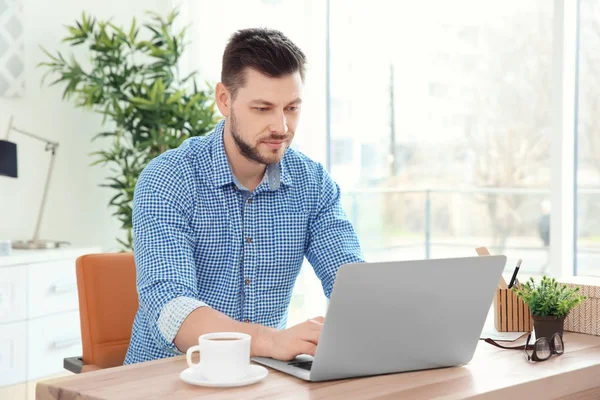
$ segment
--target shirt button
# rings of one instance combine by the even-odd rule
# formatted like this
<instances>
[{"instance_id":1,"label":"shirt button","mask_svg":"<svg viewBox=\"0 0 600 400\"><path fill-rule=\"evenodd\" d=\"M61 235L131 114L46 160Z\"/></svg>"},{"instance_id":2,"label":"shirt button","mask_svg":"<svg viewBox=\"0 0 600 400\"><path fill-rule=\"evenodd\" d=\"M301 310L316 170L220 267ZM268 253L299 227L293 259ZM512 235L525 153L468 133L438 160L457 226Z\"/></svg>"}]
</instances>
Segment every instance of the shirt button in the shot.
<instances>
[{"instance_id":1,"label":"shirt button","mask_svg":"<svg viewBox=\"0 0 600 400\"><path fill-rule=\"evenodd\" d=\"M252 204L252 198L249 198L247 202L249 203L247 204Z\"/></svg>"},{"instance_id":2,"label":"shirt button","mask_svg":"<svg viewBox=\"0 0 600 400\"><path fill-rule=\"evenodd\" d=\"M247 319L246 318L245 323L249 323L250 321L251 320Z\"/></svg>"},{"instance_id":3,"label":"shirt button","mask_svg":"<svg viewBox=\"0 0 600 400\"><path fill-rule=\"evenodd\" d=\"M247 237L246 240L247 243L251 243L252 239L249 237Z\"/></svg>"},{"instance_id":4,"label":"shirt button","mask_svg":"<svg viewBox=\"0 0 600 400\"><path fill-rule=\"evenodd\" d=\"M246 285L249 285L250 284L250 280L248 279L246 279L245 282Z\"/></svg>"}]
</instances>

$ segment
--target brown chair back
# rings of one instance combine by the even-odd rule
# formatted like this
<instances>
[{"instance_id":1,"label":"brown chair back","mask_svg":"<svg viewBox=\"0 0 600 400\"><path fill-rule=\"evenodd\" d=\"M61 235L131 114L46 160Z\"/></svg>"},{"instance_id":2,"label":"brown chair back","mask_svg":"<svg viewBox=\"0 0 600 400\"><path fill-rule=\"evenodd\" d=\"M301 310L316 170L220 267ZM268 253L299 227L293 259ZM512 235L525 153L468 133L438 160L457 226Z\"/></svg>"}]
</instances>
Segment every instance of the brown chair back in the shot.
<instances>
[{"instance_id":1,"label":"brown chair back","mask_svg":"<svg viewBox=\"0 0 600 400\"><path fill-rule=\"evenodd\" d=\"M138 299L136 287L136 271L133 253L107 253L105 254L90 254L79 257L76 262L76 268L82 341L82 356L84 365L92 367L91 369L115 367L123 364L130 340L134 318L138 308Z\"/></svg>"}]
</instances>

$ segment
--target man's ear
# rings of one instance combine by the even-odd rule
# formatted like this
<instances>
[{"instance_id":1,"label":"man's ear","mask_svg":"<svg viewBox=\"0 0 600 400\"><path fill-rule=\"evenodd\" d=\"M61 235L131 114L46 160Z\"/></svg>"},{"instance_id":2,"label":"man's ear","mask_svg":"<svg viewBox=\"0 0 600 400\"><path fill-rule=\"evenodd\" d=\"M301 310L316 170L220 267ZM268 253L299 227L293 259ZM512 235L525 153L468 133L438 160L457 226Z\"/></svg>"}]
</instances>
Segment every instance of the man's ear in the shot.
<instances>
[{"instance_id":1,"label":"man's ear","mask_svg":"<svg viewBox=\"0 0 600 400\"><path fill-rule=\"evenodd\" d=\"M216 87L216 92L215 96L216 104L220 112L224 117L228 117L230 113L231 107L231 94L222 82L219 82Z\"/></svg>"}]
</instances>

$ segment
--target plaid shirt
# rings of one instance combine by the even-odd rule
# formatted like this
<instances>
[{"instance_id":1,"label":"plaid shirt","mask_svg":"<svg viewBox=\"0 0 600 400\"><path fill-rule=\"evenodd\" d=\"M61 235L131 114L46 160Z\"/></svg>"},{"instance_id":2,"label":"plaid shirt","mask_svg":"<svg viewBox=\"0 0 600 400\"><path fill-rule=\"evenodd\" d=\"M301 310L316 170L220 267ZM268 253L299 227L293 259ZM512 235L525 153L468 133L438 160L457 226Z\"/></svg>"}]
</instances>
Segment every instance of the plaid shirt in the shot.
<instances>
[{"instance_id":1,"label":"plaid shirt","mask_svg":"<svg viewBox=\"0 0 600 400\"><path fill-rule=\"evenodd\" d=\"M139 303L125 364L140 362L181 354L174 344L174 339L184 319L198 307L209 306L236 320L284 329L287 321L287 312L294 286L305 256L312 266L321 282L326 296L330 295L338 268L343 264L364 261L355 231L341 207L339 188L322 166L293 149L288 149L282 161L269 166L262 182L253 192L246 191L234 178L224 149L223 138L224 121L220 121L214 132L206 136L187 139L179 148L167 151L150 162L140 176L135 191L133 207L134 250L137 269L137 285Z\"/></svg>"}]
</instances>

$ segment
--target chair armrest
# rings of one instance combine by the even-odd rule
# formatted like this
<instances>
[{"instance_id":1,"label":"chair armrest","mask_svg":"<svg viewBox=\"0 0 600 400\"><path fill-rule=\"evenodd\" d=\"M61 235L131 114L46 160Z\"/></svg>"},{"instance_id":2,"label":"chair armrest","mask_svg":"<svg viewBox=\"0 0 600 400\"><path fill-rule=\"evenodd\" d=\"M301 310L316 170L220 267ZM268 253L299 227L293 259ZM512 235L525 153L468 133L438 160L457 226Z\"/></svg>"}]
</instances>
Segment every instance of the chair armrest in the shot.
<instances>
[{"instance_id":1,"label":"chair armrest","mask_svg":"<svg viewBox=\"0 0 600 400\"><path fill-rule=\"evenodd\" d=\"M102 368L92 364L84 364L83 367L82 372L84 373L99 370L104 369Z\"/></svg>"},{"instance_id":2,"label":"chair armrest","mask_svg":"<svg viewBox=\"0 0 600 400\"><path fill-rule=\"evenodd\" d=\"M64 358L63 365L65 369L74 373L78 374L82 372L85 365L81 357L66 357L68 358Z\"/></svg>"}]
</instances>

